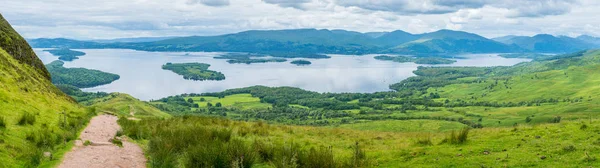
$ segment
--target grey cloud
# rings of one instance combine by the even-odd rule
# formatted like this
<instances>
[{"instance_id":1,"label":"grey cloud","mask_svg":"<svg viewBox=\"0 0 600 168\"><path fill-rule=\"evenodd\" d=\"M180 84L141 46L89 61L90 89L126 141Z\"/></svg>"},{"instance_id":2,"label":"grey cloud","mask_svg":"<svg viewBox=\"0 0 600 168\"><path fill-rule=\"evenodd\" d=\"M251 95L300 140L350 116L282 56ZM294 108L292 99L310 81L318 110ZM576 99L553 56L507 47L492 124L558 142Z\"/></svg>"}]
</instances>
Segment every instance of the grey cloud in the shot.
<instances>
[{"instance_id":1,"label":"grey cloud","mask_svg":"<svg viewBox=\"0 0 600 168\"><path fill-rule=\"evenodd\" d=\"M278 5L282 7L290 7L300 9L304 9L302 10L306 9L302 6L303 4L311 2L313 0L264 0L262 1L269 4L273 4Z\"/></svg>"},{"instance_id":2,"label":"grey cloud","mask_svg":"<svg viewBox=\"0 0 600 168\"><path fill-rule=\"evenodd\" d=\"M229 0L188 0L188 4L202 4L204 5L217 7L226 6L230 5L230 4Z\"/></svg>"},{"instance_id":3,"label":"grey cloud","mask_svg":"<svg viewBox=\"0 0 600 168\"><path fill-rule=\"evenodd\" d=\"M552 15L561 15L570 12L572 4L579 3L575 0L524 0L522 1L516 1L511 4L504 4L504 6L500 6L508 9L512 9L512 13L510 13L507 17L513 18L522 17L540 17Z\"/></svg>"},{"instance_id":4,"label":"grey cloud","mask_svg":"<svg viewBox=\"0 0 600 168\"><path fill-rule=\"evenodd\" d=\"M392 12L404 15L427 14L439 14L454 13L461 9L478 9L487 6L508 9L511 13L506 17L541 17L551 15L560 15L570 12L571 5L577 3L577 0L510 0L506 1L488 0L380 0L376 1L372 0L334 0L333 2L338 5L346 7L356 7L369 10L380 11L385 11Z\"/></svg>"}]
</instances>

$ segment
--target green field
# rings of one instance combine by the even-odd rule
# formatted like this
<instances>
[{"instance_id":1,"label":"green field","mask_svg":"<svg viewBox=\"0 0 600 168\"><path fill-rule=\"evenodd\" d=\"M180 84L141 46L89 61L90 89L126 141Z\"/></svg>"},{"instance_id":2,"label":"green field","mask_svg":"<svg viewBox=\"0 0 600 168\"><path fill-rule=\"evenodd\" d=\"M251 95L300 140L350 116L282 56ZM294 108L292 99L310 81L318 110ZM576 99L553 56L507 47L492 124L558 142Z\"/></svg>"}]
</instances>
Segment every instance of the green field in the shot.
<instances>
[{"instance_id":1,"label":"green field","mask_svg":"<svg viewBox=\"0 0 600 168\"><path fill-rule=\"evenodd\" d=\"M386 132L442 132L455 130L459 130L468 126L460 123L447 121L423 120L408 120L404 121L392 120L388 120L384 121L380 121L360 122L352 124L343 124L336 127L343 128L360 130L364 130Z\"/></svg>"},{"instance_id":2,"label":"green field","mask_svg":"<svg viewBox=\"0 0 600 168\"><path fill-rule=\"evenodd\" d=\"M185 97L186 100L190 99L190 98L195 101L193 102L199 105L199 107L207 107L207 104L210 103L214 105L218 104L216 103L221 103L223 107L230 107L242 109L254 109L267 108L271 107L271 105L267 103L261 103L259 98L253 97L249 94L236 94L234 95L226 96L223 98L213 97L209 96L189 97ZM201 101L202 98L206 99L204 100L206 101Z\"/></svg>"}]
</instances>

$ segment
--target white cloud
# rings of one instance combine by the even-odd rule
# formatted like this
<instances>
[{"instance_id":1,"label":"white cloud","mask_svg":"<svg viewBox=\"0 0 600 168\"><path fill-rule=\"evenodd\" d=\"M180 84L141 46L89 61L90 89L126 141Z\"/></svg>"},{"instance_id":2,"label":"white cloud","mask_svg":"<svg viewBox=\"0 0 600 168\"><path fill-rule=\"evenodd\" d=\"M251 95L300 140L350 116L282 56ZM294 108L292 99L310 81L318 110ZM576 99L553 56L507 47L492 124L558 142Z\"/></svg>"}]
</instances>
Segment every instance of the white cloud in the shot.
<instances>
[{"instance_id":1,"label":"white cloud","mask_svg":"<svg viewBox=\"0 0 600 168\"><path fill-rule=\"evenodd\" d=\"M32 1L0 0L0 11L18 31L28 38L51 37L62 37L83 39L158 36L217 35L255 29L281 29L310 28L343 29L363 32L403 30L413 33L429 32L444 28L474 32L489 37L511 34L522 35L530 35L542 33L571 35L578 34L600 35L600 20L595 18L600 12L600 4L594 0L539 0L513 0L503 1L481 0L319 0L138 0L90 0L86 1L72 0L38 0ZM572 26L560 26L561 23Z\"/></svg>"}]
</instances>

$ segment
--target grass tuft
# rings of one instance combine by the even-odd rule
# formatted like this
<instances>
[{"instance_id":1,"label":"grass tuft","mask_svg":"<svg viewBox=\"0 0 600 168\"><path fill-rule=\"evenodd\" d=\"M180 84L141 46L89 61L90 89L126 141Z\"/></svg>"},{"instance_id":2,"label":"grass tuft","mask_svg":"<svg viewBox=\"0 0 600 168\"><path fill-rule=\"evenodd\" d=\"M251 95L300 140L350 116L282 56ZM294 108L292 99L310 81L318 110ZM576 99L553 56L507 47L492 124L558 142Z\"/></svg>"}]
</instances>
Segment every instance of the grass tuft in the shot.
<instances>
[{"instance_id":1,"label":"grass tuft","mask_svg":"<svg viewBox=\"0 0 600 168\"><path fill-rule=\"evenodd\" d=\"M28 124L29 125L33 125L35 123L36 119L35 115L34 115L30 113L24 113L21 117L18 122L18 126L19 125L23 126Z\"/></svg>"},{"instance_id":2,"label":"grass tuft","mask_svg":"<svg viewBox=\"0 0 600 168\"><path fill-rule=\"evenodd\" d=\"M0 129L6 128L7 126L7 122L4 116L0 116Z\"/></svg>"},{"instance_id":3,"label":"grass tuft","mask_svg":"<svg viewBox=\"0 0 600 168\"><path fill-rule=\"evenodd\" d=\"M471 129L467 128L463 128L460 132L456 133L457 132L453 131L442 141L442 145L443 143L456 144L463 144L467 142L469 131Z\"/></svg>"}]
</instances>

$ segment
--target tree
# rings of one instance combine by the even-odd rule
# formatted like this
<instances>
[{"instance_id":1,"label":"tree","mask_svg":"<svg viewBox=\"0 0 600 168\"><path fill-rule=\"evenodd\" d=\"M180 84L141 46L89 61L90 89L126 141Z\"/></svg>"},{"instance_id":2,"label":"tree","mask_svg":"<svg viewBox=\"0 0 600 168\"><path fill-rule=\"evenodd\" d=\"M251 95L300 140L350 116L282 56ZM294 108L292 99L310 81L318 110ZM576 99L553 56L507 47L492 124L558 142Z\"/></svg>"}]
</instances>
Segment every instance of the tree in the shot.
<instances>
[{"instance_id":1,"label":"tree","mask_svg":"<svg viewBox=\"0 0 600 168\"><path fill-rule=\"evenodd\" d=\"M222 107L222 104L219 102L217 102L216 105L216 107Z\"/></svg>"},{"instance_id":2,"label":"tree","mask_svg":"<svg viewBox=\"0 0 600 168\"><path fill-rule=\"evenodd\" d=\"M212 107L213 105L209 102L208 104L207 102L207 107Z\"/></svg>"},{"instance_id":3,"label":"tree","mask_svg":"<svg viewBox=\"0 0 600 168\"><path fill-rule=\"evenodd\" d=\"M189 103L194 103L193 99L192 98L188 98L187 101Z\"/></svg>"},{"instance_id":4,"label":"tree","mask_svg":"<svg viewBox=\"0 0 600 168\"><path fill-rule=\"evenodd\" d=\"M201 103L202 102L206 101L206 99L204 98L200 98Z\"/></svg>"}]
</instances>

